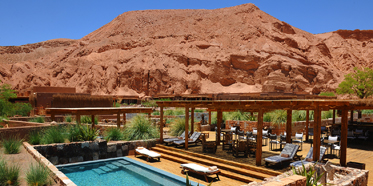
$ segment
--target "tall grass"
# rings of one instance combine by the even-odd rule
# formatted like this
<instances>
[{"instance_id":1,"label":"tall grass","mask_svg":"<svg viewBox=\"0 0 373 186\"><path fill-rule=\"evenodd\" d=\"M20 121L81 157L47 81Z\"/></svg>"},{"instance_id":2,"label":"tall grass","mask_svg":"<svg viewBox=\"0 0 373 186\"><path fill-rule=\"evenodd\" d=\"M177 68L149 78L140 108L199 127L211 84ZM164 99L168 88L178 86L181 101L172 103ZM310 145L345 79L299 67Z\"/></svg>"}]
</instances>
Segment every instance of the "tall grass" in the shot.
<instances>
[{"instance_id":1,"label":"tall grass","mask_svg":"<svg viewBox=\"0 0 373 186\"><path fill-rule=\"evenodd\" d=\"M29 169L26 173L26 180L28 185L32 186L36 186L51 185L51 181L49 178L49 172L48 168L44 166L39 163L35 164L31 164L30 168Z\"/></svg>"},{"instance_id":2,"label":"tall grass","mask_svg":"<svg viewBox=\"0 0 373 186\"><path fill-rule=\"evenodd\" d=\"M151 114L154 115L160 115L160 111L156 110Z\"/></svg>"},{"instance_id":3,"label":"tall grass","mask_svg":"<svg viewBox=\"0 0 373 186\"><path fill-rule=\"evenodd\" d=\"M294 110L292 113L292 121L305 121L306 119L306 111L304 110Z\"/></svg>"},{"instance_id":4,"label":"tall grass","mask_svg":"<svg viewBox=\"0 0 373 186\"><path fill-rule=\"evenodd\" d=\"M194 112L199 113L201 113L205 111L204 109L195 109Z\"/></svg>"},{"instance_id":5,"label":"tall grass","mask_svg":"<svg viewBox=\"0 0 373 186\"><path fill-rule=\"evenodd\" d=\"M333 110L328 110L330 111L322 111L321 117L322 119L333 118Z\"/></svg>"},{"instance_id":6,"label":"tall grass","mask_svg":"<svg viewBox=\"0 0 373 186\"><path fill-rule=\"evenodd\" d=\"M124 130L124 136L125 140L140 140L153 139L159 137L159 132L155 126L152 126L150 121L143 115L138 115L131 119L131 120L129 124L127 124L125 129Z\"/></svg>"},{"instance_id":7,"label":"tall grass","mask_svg":"<svg viewBox=\"0 0 373 186\"><path fill-rule=\"evenodd\" d=\"M84 116L81 116L81 124L91 124L92 123L92 119L91 116L86 115L82 115ZM94 124L98 124L98 116L95 116L94 120Z\"/></svg>"},{"instance_id":8,"label":"tall grass","mask_svg":"<svg viewBox=\"0 0 373 186\"><path fill-rule=\"evenodd\" d=\"M362 110L362 114L373 114L373 110Z\"/></svg>"},{"instance_id":9,"label":"tall grass","mask_svg":"<svg viewBox=\"0 0 373 186\"><path fill-rule=\"evenodd\" d=\"M249 120L249 114L245 112L243 112L239 110L238 110L234 112L230 112L226 113L226 119L228 120L232 120L247 121Z\"/></svg>"},{"instance_id":10,"label":"tall grass","mask_svg":"<svg viewBox=\"0 0 373 186\"><path fill-rule=\"evenodd\" d=\"M108 128L104 133L104 139L108 141L112 140L116 141L118 140L122 140L124 139L124 135L122 130L118 128L114 127L112 128Z\"/></svg>"},{"instance_id":11,"label":"tall grass","mask_svg":"<svg viewBox=\"0 0 373 186\"><path fill-rule=\"evenodd\" d=\"M71 115L67 115L66 117L65 115L65 122L69 122L68 123L72 122L72 116Z\"/></svg>"},{"instance_id":12,"label":"tall grass","mask_svg":"<svg viewBox=\"0 0 373 186\"><path fill-rule=\"evenodd\" d=\"M335 97L336 96L334 92L322 92L318 95L320 96L324 96Z\"/></svg>"},{"instance_id":13,"label":"tall grass","mask_svg":"<svg viewBox=\"0 0 373 186\"><path fill-rule=\"evenodd\" d=\"M34 131L36 130L32 131L31 131L28 136L28 142L33 145L37 145L41 143L41 135L39 131Z\"/></svg>"},{"instance_id":14,"label":"tall grass","mask_svg":"<svg viewBox=\"0 0 373 186\"><path fill-rule=\"evenodd\" d=\"M178 136L182 134L185 130L185 119L183 118L176 118L173 122L170 127L171 135L176 136Z\"/></svg>"},{"instance_id":15,"label":"tall grass","mask_svg":"<svg viewBox=\"0 0 373 186\"><path fill-rule=\"evenodd\" d=\"M22 144L23 140L18 138L14 136L8 139L3 139L1 143L4 149L4 153L7 154L18 154L20 152L20 148Z\"/></svg>"},{"instance_id":16,"label":"tall grass","mask_svg":"<svg viewBox=\"0 0 373 186\"><path fill-rule=\"evenodd\" d=\"M8 165L6 161L0 157L0 184L1 186L12 185L19 185L19 181L18 180L20 171L20 167L17 165Z\"/></svg>"},{"instance_id":17,"label":"tall grass","mask_svg":"<svg viewBox=\"0 0 373 186\"><path fill-rule=\"evenodd\" d=\"M45 122L45 118L43 117L35 117L37 118L33 118L29 120L30 122L43 123Z\"/></svg>"},{"instance_id":18,"label":"tall grass","mask_svg":"<svg viewBox=\"0 0 373 186\"><path fill-rule=\"evenodd\" d=\"M41 144L45 144L60 143L64 143L66 138L66 134L65 131L66 131L65 127L59 126L53 126L51 127L50 127L43 132L43 136L41 140Z\"/></svg>"},{"instance_id":19,"label":"tall grass","mask_svg":"<svg viewBox=\"0 0 373 186\"><path fill-rule=\"evenodd\" d=\"M68 127L67 131L68 130L69 131L67 136L68 140L72 142L77 141L93 141L98 137L99 133L98 129L92 127L87 125L75 125Z\"/></svg>"}]
</instances>

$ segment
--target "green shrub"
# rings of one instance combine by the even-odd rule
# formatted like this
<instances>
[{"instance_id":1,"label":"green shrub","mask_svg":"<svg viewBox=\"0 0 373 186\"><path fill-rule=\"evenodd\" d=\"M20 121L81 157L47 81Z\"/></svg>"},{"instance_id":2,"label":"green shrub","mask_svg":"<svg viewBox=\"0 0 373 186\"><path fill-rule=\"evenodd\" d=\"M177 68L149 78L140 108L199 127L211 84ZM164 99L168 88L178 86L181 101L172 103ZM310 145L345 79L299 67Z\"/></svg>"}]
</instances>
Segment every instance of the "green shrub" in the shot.
<instances>
[{"instance_id":1,"label":"green shrub","mask_svg":"<svg viewBox=\"0 0 373 186\"><path fill-rule=\"evenodd\" d=\"M242 112L239 110L238 110L234 112L228 112L226 115L226 119L228 120L232 120L247 121L249 120L249 116L248 113Z\"/></svg>"},{"instance_id":2,"label":"green shrub","mask_svg":"<svg viewBox=\"0 0 373 186\"><path fill-rule=\"evenodd\" d=\"M84 116L81 116L81 124L92 124L92 120L91 116L86 115L82 115ZM98 117L96 116L95 115L94 124L98 124Z\"/></svg>"},{"instance_id":3,"label":"green shrub","mask_svg":"<svg viewBox=\"0 0 373 186\"><path fill-rule=\"evenodd\" d=\"M160 112L157 110L153 112L152 115L160 115Z\"/></svg>"},{"instance_id":4,"label":"green shrub","mask_svg":"<svg viewBox=\"0 0 373 186\"><path fill-rule=\"evenodd\" d=\"M122 105L120 103L116 102L114 102L113 105L113 107L120 107Z\"/></svg>"},{"instance_id":5,"label":"green shrub","mask_svg":"<svg viewBox=\"0 0 373 186\"><path fill-rule=\"evenodd\" d=\"M44 117L35 117L37 118L33 118L28 121L32 122L39 123L44 123L45 121Z\"/></svg>"},{"instance_id":6,"label":"green shrub","mask_svg":"<svg viewBox=\"0 0 373 186\"><path fill-rule=\"evenodd\" d=\"M71 115L67 115L66 117L65 115L65 122L70 122L68 123L72 122L72 116Z\"/></svg>"},{"instance_id":7,"label":"green shrub","mask_svg":"<svg viewBox=\"0 0 373 186\"><path fill-rule=\"evenodd\" d=\"M112 127L114 128L108 128L104 133L104 139L108 141L112 140L116 141L118 140L122 140L124 139L124 135L122 130L116 127Z\"/></svg>"},{"instance_id":8,"label":"green shrub","mask_svg":"<svg viewBox=\"0 0 373 186\"><path fill-rule=\"evenodd\" d=\"M45 144L60 143L64 143L66 138L65 129L66 131L65 127L59 126L53 126L51 127L50 127L44 131L41 141L41 144Z\"/></svg>"},{"instance_id":9,"label":"green shrub","mask_svg":"<svg viewBox=\"0 0 373 186\"><path fill-rule=\"evenodd\" d=\"M322 92L318 95L320 96L324 96L335 97L336 96L334 92Z\"/></svg>"},{"instance_id":10,"label":"green shrub","mask_svg":"<svg viewBox=\"0 0 373 186\"><path fill-rule=\"evenodd\" d=\"M295 121L305 121L306 119L306 111L302 110L294 110L292 113L292 119L293 123Z\"/></svg>"},{"instance_id":11,"label":"green shrub","mask_svg":"<svg viewBox=\"0 0 373 186\"><path fill-rule=\"evenodd\" d=\"M195 109L194 112L199 113L201 113L205 111L204 109Z\"/></svg>"},{"instance_id":12,"label":"green shrub","mask_svg":"<svg viewBox=\"0 0 373 186\"><path fill-rule=\"evenodd\" d=\"M33 145L37 145L41 143L41 136L40 132L36 131L32 131L29 133L28 142Z\"/></svg>"},{"instance_id":13,"label":"green shrub","mask_svg":"<svg viewBox=\"0 0 373 186\"><path fill-rule=\"evenodd\" d=\"M270 112L266 113L264 113L263 117L263 121L266 122L271 122L272 121L272 117Z\"/></svg>"},{"instance_id":14,"label":"green shrub","mask_svg":"<svg viewBox=\"0 0 373 186\"><path fill-rule=\"evenodd\" d=\"M50 179L49 178L49 172L48 168L44 166L39 163L36 164L38 165L32 164L31 165L29 169L26 173L26 180L28 185L33 186L37 186L50 185L52 184Z\"/></svg>"},{"instance_id":15,"label":"green shrub","mask_svg":"<svg viewBox=\"0 0 373 186\"><path fill-rule=\"evenodd\" d=\"M217 124L217 112L213 112L211 115L211 124ZM227 116L228 114L223 112L222 115L222 120L225 124L226 119L227 121Z\"/></svg>"},{"instance_id":16,"label":"green shrub","mask_svg":"<svg viewBox=\"0 0 373 186\"><path fill-rule=\"evenodd\" d=\"M155 100L151 100L143 102L141 104L146 107L158 107L158 105L157 105Z\"/></svg>"},{"instance_id":17,"label":"green shrub","mask_svg":"<svg viewBox=\"0 0 373 186\"><path fill-rule=\"evenodd\" d=\"M276 110L272 112L271 113L271 122L273 122L275 124L281 124L286 123L287 119L287 111L285 110Z\"/></svg>"},{"instance_id":18,"label":"green shrub","mask_svg":"<svg viewBox=\"0 0 373 186\"><path fill-rule=\"evenodd\" d=\"M20 167L17 165L15 165L9 166L5 160L1 158L0 159L0 184L1 186L10 185L19 185L19 181L18 180L20 171Z\"/></svg>"},{"instance_id":19,"label":"green shrub","mask_svg":"<svg viewBox=\"0 0 373 186\"><path fill-rule=\"evenodd\" d=\"M93 141L98 137L99 133L98 129L92 127L88 125L73 125L68 128L69 134L68 133L68 138L71 142L76 141Z\"/></svg>"},{"instance_id":20,"label":"green shrub","mask_svg":"<svg viewBox=\"0 0 373 186\"><path fill-rule=\"evenodd\" d=\"M152 126L150 121L143 115L137 115L131 119L130 123L126 125L126 127L124 130L124 136L125 140L142 140L158 138L159 136L159 132L155 126Z\"/></svg>"},{"instance_id":21,"label":"green shrub","mask_svg":"<svg viewBox=\"0 0 373 186\"><path fill-rule=\"evenodd\" d=\"M362 110L362 114L373 114L373 110ZM1 123L1 119L0 117L0 121Z\"/></svg>"},{"instance_id":22,"label":"green shrub","mask_svg":"<svg viewBox=\"0 0 373 186\"><path fill-rule=\"evenodd\" d=\"M322 119L333 118L333 110L328 110L330 111L322 111L321 116Z\"/></svg>"},{"instance_id":23,"label":"green shrub","mask_svg":"<svg viewBox=\"0 0 373 186\"><path fill-rule=\"evenodd\" d=\"M32 107L30 103L15 103L14 106L14 114L17 115L28 116L28 115L32 109Z\"/></svg>"},{"instance_id":24,"label":"green shrub","mask_svg":"<svg viewBox=\"0 0 373 186\"><path fill-rule=\"evenodd\" d=\"M12 137L8 139L3 139L2 141L2 145L4 149L4 153L7 154L16 154L20 152L20 148L22 144L23 140L18 138L19 137Z\"/></svg>"}]
</instances>

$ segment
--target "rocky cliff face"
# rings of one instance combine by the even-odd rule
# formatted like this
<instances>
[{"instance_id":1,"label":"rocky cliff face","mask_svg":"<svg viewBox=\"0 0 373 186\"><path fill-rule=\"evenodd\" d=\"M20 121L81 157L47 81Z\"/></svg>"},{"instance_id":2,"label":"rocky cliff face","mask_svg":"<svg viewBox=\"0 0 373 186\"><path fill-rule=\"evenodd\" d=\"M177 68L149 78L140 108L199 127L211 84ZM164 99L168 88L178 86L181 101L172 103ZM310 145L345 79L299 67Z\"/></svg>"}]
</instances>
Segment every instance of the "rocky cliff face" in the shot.
<instances>
[{"instance_id":1,"label":"rocky cliff face","mask_svg":"<svg viewBox=\"0 0 373 186\"><path fill-rule=\"evenodd\" d=\"M245 4L239 6L213 10L155 10L126 12L102 27L79 40L58 39L29 45L6 47L0 47L0 80L7 83L20 90L33 86L66 86L77 87L78 92L97 94L137 94L141 95L194 93L217 93L221 92L240 93L246 92L301 91L316 93L334 90L343 79L344 74L348 73L354 67L373 67L373 31L339 31L315 35L298 29L267 14L252 4Z\"/></svg>"}]
</instances>

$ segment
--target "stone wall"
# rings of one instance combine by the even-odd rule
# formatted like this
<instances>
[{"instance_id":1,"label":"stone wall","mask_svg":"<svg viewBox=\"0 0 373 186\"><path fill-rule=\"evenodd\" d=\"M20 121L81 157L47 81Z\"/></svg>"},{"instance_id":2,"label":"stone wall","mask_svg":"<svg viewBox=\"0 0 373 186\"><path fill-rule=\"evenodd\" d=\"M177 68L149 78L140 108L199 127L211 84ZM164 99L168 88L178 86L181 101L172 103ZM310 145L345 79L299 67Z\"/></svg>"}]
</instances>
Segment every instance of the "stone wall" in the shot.
<instances>
[{"instance_id":1,"label":"stone wall","mask_svg":"<svg viewBox=\"0 0 373 186\"><path fill-rule=\"evenodd\" d=\"M50 124L44 124L29 122L19 121L7 120L6 122L0 123L3 127L4 128L0 128L0 137L4 139L8 139L13 137L17 137L21 139L27 140L28 138L28 134L32 131L36 130L39 131L46 128L50 127Z\"/></svg>"},{"instance_id":2,"label":"stone wall","mask_svg":"<svg viewBox=\"0 0 373 186\"><path fill-rule=\"evenodd\" d=\"M156 139L144 141L143 140L133 141L128 141L108 142L104 140L96 141L77 142L45 145L35 145L34 148L42 155L49 160L52 164L56 165L60 164L73 163L87 161L125 156L134 154L134 150L139 146L143 146L149 149L159 143Z\"/></svg>"}]
</instances>

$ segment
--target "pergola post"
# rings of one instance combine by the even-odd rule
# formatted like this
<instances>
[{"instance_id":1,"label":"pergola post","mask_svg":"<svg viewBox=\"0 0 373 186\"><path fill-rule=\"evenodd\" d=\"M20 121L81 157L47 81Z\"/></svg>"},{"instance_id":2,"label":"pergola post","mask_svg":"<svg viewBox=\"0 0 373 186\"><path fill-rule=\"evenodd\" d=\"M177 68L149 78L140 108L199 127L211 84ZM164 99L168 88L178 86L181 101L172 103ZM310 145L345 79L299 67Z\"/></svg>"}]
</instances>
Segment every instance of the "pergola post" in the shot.
<instances>
[{"instance_id":1,"label":"pergola post","mask_svg":"<svg viewBox=\"0 0 373 186\"><path fill-rule=\"evenodd\" d=\"M189 136L188 137L189 130L188 132L189 126L189 107L185 107L185 150L189 149L188 148L188 144Z\"/></svg>"},{"instance_id":2,"label":"pergola post","mask_svg":"<svg viewBox=\"0 0 373 186\"><path fill-rule=\"evenodd\" d=\"M95 126L95 122L94 124L95 120L95 115L91 115L91 119L92 123L91 127L94 128Z\"/></svg>"},{"instance_id":3,"label":"pergola post","mask_svg":"<svg viewBox=\"0 0 373 186\"><path fill-rule=\"evenodd\" d=\"M348 122L348 110L344 109L342 111L341 131L341 137L340 160L340 165L342 166L346 166L347 154L347 140Z\"/></svg>"},{"instance_id":4,"label":"pergola post","mask_svg":"<svg viewBox=\"0 0 373 186\"><path fill-rule=\"evenodd\" d=\"M333 115L332 124L334 127L336 116L335 118L336 110L337 109L333 109Z\"/></svg>"},{"instance_id":5,"label":"pergola post","mask_svg":"<svg viewBox=\"0 0 373 186\"><path fill-rule=\"evenodd\" d=\"M211 110L209 110L209 119L208 120L210 126L211 124Z\"/></svg>"},{"instance_id":6,"label":"pergola post","mask_svg":"<svg viewBox=\"0 0 373 186\"><path fill-rule=\"evenodd\" d=\"M309 139L309 110L306 110L306 141L310 140Z\"/></svg>"},{"instance_id":7,"label":"pergola post","mask_svg":"<svg viewBox=\"0 0 373 186\"><path fill-rule=\"evenodd\" d=\"M195 132L194 131L194 112L195 108L193 106L191 109L191 133Z\"/></svg>"},{"instance_id":8,"label":"pergola post","mask_svg":"<svg viewBox=\"0 0 373 186\"><path fill-rule=\"evenodd\" d=\"M118 111L117 116L117 128L120 128L120 113Z\"/></svg>"},{"instance_id":9,"label":"pergola post","mask_svg":"<svg viewBox=\"0 0 373 186\"><path fill-rule=\"evenodd\" d=\"M125 126L126 122L126 113L123 113L123 123Z\"/></svg>"},{"instance_id":10,"label":"pergola post","mask_svg":"<svg viewBox=\"0 0 373 186\"><path fill-rule=\"evenodd\" d=\"M77 124L81 124L81 120L79 112L78 114L77 112L76 117Z\"/></svg>"},{"instance_id":11,"label":"pergola post","mask_svg":"<svg viewBox=\"0 0 373 186\"><path fill-rule=\"evenodd\" d=\"M321 109L318 107L317 107L314 112L314 129L313 146L313 161L319 161L320 151L320 146L321 142L320 138L321 134Z\"/></svg>"},{"instance_id":12,"label":"pergola post","mask_svg":"<svg viewBox=\"0 0 373 186\"><path fill-rule=\"evenodd\" d=\"M216 133L217 131L216 139L217 137L216 141L217 145L220 145L220 141L221 129L222 115L222 111L223 110L219 109L217 111L217 129Z\"/></svg>"},{"instance_id":13,"label":"pergola post","mask_svg":"<svg viewBox=\"0 0 373 186\"><path fill-rule=\"evenodd\" d=\"M256 148L256 164L257 166L261 166L262 158L262 137L263 119L263 111L261 108L258 113L258 117L257 134L257 138L256 143L257 141Z\"/></svg>"},{"instance_id":14,"label":"pergola post","mask_svg":"<svg viewBox=\"0 0 373 186\"><path fill-rule=\"evenodd\" d=\"M287 111L287 116L286 131L286 143L291 143L292 127L292 110L290 109L288 110Z\"/></svg>"},{"instance_id":15,"label":"pergola post","mask_svg":"<svg viewBox=\"0 0 373 186\"><path fill-rule=\"evenodd\" d=\"M160 107L160 143L163 144L163 126L164 128L163 121L163 107Z\"/></svg>"}]
</instances>

